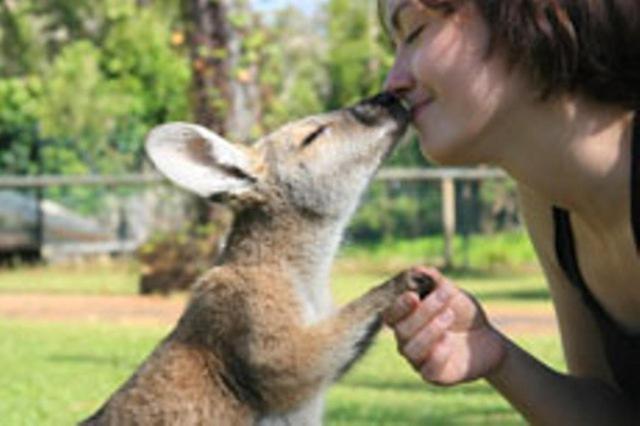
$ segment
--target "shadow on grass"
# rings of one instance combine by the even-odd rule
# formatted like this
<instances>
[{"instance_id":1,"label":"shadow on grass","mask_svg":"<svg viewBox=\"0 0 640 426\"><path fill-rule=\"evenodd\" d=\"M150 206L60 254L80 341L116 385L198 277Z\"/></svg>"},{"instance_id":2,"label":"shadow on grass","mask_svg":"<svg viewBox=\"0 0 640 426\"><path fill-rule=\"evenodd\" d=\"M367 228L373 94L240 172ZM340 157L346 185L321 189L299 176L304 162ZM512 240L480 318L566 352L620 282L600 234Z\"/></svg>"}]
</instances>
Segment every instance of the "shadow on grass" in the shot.
<instances>
[{"instance_id":1,"label":"shadow on grass","mask_svg":"<svg viewBox=\"0 0 640 426\"><path fill-rule=\"evenodd\" d=\"M477 291L477 295L481 297L484 301L491 300L509 300L532 301L551 301L549 292L545 289L541 289L537 290L503 290L483 291L481 290Z\"/></svg>"},{"instance_id":2,"label":"shadow on grass","mask_svg":"<svg viewBox=\"0 0 640 426\"><path fill-rule=\"evenodd\" d=\"M368 398L343 399L330 405L327 414L327 425L345 426L368 425L416 425L420 424L437 425L518 425L524 424L521 418L505 403L498 398L494 390L488 386L477 383L459 386L452 388L437 387L417 381L399 381L379 380L368 378L348 378L339 385L346 390L345 395L369 394ZM364 390L383 392L377 395ZM414 403L399 403L405 399ZM389 399L384 395L393 395Z\"/></svg>"},{"instance_id":3,"label":"shadow on grass","mask_svg":"<svg viewBox=\"0 0 640 426\"><path fill-rule=\"evenodd\" d=\"M507 406L499 406L471 407L460 404L456 406L450 406L444 409L436 404L431 405L427 404L416 404L415 409L405 407L401 408L396 408L379 404L374 407L351 405L334 406L329 408L326 416L328 425L392 425L396 426L403 425L482 425L519 425L524 424L520 417Z\"/></svg>"},{"instance_id":4,"label":"shadow on grass","mask_svg":"<svg viewBox=\"0 0 640 426\"><path fill-rule=\"evenodd\" d=\"M430 385L417 380L409 382L407 381L400 382L400 381L395 382L387 380L374 380L362 378L348 378L340 383L342 387L357 389L362 388L366 388L375 390L388 391L418 392L423 393L428 392L431 394L450 394L454 392L463 393L466 395L476 395L489 394L494 393L490 389L476 384L459 386L455 390L450 388Z\"/></svg>"},{"instance_id":5,"label":"shadow on grass","mask_svg":"<svg viewBox=\"0 0 640 426\"><path fill-rule=\"evenodd\" d=\"M54 363L75 364L83 364L100 365L102 366L107 365L120 368L128 368L133 369L137 367L138 363L133 363L130 359L122 357L79 354L72 354L70 355L53 355L47 358L46 360Z\"/></svg>"}]
</instances>

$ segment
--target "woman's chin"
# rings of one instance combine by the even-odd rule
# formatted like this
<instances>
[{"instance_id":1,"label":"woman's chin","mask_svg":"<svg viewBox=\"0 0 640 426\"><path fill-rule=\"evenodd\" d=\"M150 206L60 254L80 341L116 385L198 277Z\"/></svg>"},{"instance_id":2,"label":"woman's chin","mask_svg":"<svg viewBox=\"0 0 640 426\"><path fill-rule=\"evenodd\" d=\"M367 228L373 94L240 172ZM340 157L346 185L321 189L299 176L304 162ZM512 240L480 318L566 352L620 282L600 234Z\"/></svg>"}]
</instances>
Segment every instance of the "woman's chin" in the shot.
<instances>
[{"instance_id":1,"label":"woman's chin","mask_svg":"<svg viewBox=\"0 0 640 426\"><path fill-rule=\"evenodd\" d=\"M469 158L468 151L458 144L452 143L438 143L433 139L428 139L421 136L420 139L420 147L422 154L436 164L444 166L470 166L478 163L471 158Z\"/></svg>"}]
</instances>

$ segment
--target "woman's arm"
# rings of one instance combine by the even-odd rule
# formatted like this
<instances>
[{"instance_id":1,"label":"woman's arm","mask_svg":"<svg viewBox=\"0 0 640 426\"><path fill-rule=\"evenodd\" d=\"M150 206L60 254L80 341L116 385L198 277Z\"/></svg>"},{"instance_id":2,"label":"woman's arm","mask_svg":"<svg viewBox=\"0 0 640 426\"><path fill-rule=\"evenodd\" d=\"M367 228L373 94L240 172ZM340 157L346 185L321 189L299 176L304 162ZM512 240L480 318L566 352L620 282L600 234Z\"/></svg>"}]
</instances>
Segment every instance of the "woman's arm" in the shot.
<instances>
[{"instance_id":1,"label":"woman's arm","mask_svg":"<svg viewBox=\"0 0 640 426\"><path fill-rule=\"evenodd\" d=\"M551 211L552 203L521 184L518 188L522 213L532 242L545 273L559 325L565 357L570 375L561 374L553 371L507 340L507 354L503 366L487 379L517 408L534 424L556 424L563 419L571 422L573 416L580 416L585 424L621 424L638 423L639 416L638 409L623 396L616 387L605 353L601 332L590 309L585 305L579 292L568 280L557 261L554 243L554 226ZM547 409L535 410L531 409L545 403L549 405Z\"/></svg>"},{"instance_id":2,"label":"woman's arm","mask_svg":"<svg viewBox=\"0 0 640 426\"><path fill-rule=\"evenodd\" d=\"M485 377L530 423L545 425L616 425L637 424L639 418L633 406L606 379L598 378L600 369L579 377L562 374L554 371L540 362L510 341L490 324L482 308L473 297L467 294L433 269L426 269L436 283L436 290L421 302L414 293L407 293L400 297L385 314L385 321L393 327L401 352L427 382L449 386ZM586 351L582 356L598 358L599 348L594 347L592 351ZM596 334L599 330L592 328L591 333ZM581 325L579 331L586 331ZM595 339L585 339L583 343Z\"/></svg>"},{"instance_id":3,"label":"woman's arm","mask_svg":"<svg viewBox=\"0 0 640 426\"><path fill-rule=\"evenodd\" d=\"M603 380L582 378L561 374L551 369L505 338L506 355L498 368L486 376L487 381L504 396L530 423L537 425L627 425L638 424L638 410L614 388Z\"/></svg>"}]
</instances>

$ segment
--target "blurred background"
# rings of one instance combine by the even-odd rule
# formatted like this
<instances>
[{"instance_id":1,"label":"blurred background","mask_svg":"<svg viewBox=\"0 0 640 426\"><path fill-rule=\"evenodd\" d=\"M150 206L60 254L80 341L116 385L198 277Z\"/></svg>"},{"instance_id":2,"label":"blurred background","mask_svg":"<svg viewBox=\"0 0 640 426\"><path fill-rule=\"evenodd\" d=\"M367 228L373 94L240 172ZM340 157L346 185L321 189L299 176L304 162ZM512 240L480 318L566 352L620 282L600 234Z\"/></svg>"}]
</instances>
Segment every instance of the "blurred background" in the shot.
<instances>
[{"instance_id":1,"label":"blurred background","mask_svg":"<svg viewBox=\"0 0 640 426\"><path fill-rule=\"evenodd\" d=\"M125 377L177 317L193 279L213 263L230 222L229 212L198 201L165 183L152 169L143 152L144 135L157 124L176 120L200 123L238 143L249 143L288 121L348 105L379 91L394 57L380 24L375 1L323 0L0 0L0 336L0 363L14 374L0 377L0 417L12 424L66 424L91 410ZM553 319L543 281L518 215L514 184L499 171L486 168L448 169L434 167L422 157L411 133L382 170L349 228L333 275L337 301L348 301L385 277L418 262L444 267L458 282L495 308L505 326L529 325L524 344L544 348L542 356L560 360ZM410 373L383 375L393 342L386 341L371 365L355 372L330 400L329 424L383 424L396 415L398 424L425 421L452 423L518 424L522 421L482 385L469 391L451 391L434 410L416 411L402 409L415 397L438 401L438 390L413 395L421 386ZM463 415L458 408L465 392L477 393L477 407ZM70 375L76 379L67 394L52 391L56 383L68 383ZM141 298L136 294L167 293L179 292L170 298ZM33 374L38 367L54 378L50 380ZM542 323L543 338L528 335Z\"/></svg>"}]
</instances>

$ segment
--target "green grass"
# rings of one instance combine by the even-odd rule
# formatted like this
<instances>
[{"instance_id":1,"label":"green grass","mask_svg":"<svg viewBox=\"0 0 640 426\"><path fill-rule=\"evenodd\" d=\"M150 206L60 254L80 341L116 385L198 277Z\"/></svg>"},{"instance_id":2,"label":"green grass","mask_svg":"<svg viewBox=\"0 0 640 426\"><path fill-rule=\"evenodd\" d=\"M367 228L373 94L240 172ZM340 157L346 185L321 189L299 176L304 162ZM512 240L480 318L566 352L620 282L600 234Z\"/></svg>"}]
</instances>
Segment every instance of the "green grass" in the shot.
<instances>
[{"instance_id":1,"label":"green grass","mask_svg":"<svg viewBox=\"0 0 640 426\"><path fill-rule=\"evenodd\" d=\"M126 379L166 331L160 328L140 328L75 324L51 324L4 321L0 323L0 363L2 370L0 377L0 417L2 425L70 425L91 412L119 384Z\"/></svg>"},{"instance_id":2,"label":"green grass","mask_svg":"<svg viewBox=\"0 0 640 426\"><path fill-rule=\"evenodd\" d=\"M132 262L119 261L102 263L93 262L88 264L65 264L37 266L30 266L26 265L8 269L0 269L0 293L35 293L58 294L88 294L117 295L136 294L138 283L138 267Z\"/></svg>"},{"instance_id":3,"label":"green grass","mask_svg":"<svg viewBox=\"0 0 640 426\"><path fill-rule=\"evenodd\" d=\"M71 424L92 412L126 379L168 330L160 327L131 327L111 325L67 323L51 324L0 320L0 424L5 425L56 425ZM424 384L398 355L391 334L382 334L368 355L329 393L326 425L405 425L424 424L447 425L467 424L506 425L524 424L523 420L484 382L444 389ZM467 253L474 270L448 270L447 275L457 284L477 296L483 303L504 304L520 308L548 306L550 302L541 273L535 266L529 244L520 233L471 240ZM137 290L138 268L128 261L102 264L37 266L0 270L0 293L30 293L104 295L136 294ZM344 303L357 297L401 270L415 264L437 264L442 242L437 239L427 239L382 244L372 247L346 247L335 266L333 277L333 289L338 303ZM559 368L563 367L559 343L555 337L514 336L516 341L551 365Z\"/></svg>"},{"instance_id":4,"label":"green grass","mask_svg":"<svg viewBox=\"0 0 640 426\"><path fill-rule=\"evenodd\" d=\"M506 304L523 307L549 305L550 299L544 278L539 272L531 272L527 273L494 275L451 275L450 279L457 285L474 295L483 303L500 304ZM333 292L338 303L345 303L361 295L375 285L381 283L399 270L383 272L360 272L346 271L338 269L334 274L333 283Z\"/></svg>"},{"instance_id":5,"label":"green grass","mask_svg":"<svg viewBox=\"0 0 640 426\"><path fill-rule=\"evenodd\" d=\"M55 425L72 424L93 411L124 381L167 331L162 328L74 324L49 324L9 321L0 322L0 362L3 372L0 376L0 418L5 426L32 425ZM383 333L365 358L338 384L330 391L327 408L327 425L358 425L473 424L500 425L523 424L522 419L483 381L448 389L439 388L422 383L395 351L395 344L390 333ZM559 345L554 337L541 337L529 338L525 336L517 340L545 361L562 369Z\"/></svg>"},{"instance_id":6,"label":"green grass","mask_svg":"<svg viewBox=\"0 0 640 426\"><path fill-rule=\"evenodd\" d=\"M485 301L498 301L504 299L518 303L529 303L544 302L548 300L543 279L539 270L535 265L530 245L523 233L512 233L471 238L469 253L474 268L453 270L446 272L455 282ZM24 293L128 295L137 293L138 279L138 268L134 262L119 261L100 264L56 265L0 269L0 293ZM438 256L441 252L442 240L437 238L423 238L414 240L384 243L373 246L346 246L339 256L334 269L334 287L339 301L346 301L363 293L366 289L415 264L438 265ZM457 244L462 244L462 240L457 240Z\"/></svg>"},{"instance_id":7,"label":"green grass","mask_svg":"<svg viewBox=\"0 0 640 426\"><path fill-rule=\"evenodd\" d=\"M537 263L535 253L526 233L519 231L487 235L473 235L466 239L460 236L455 237L453 246L454 264L457 268L489 272L515 271L536 269ZM403 263L410 261L439 265L443 265L444 239L440 236L432 236L413 239L388 241L374 244L362 244L354 245L346 244L342 251L342 257L354 260L366 260L372 262L371 266L387 267L396 263Z\"/></svg>"},{"instance_id":8,"label":"green grass","mask_svg":"<svg viewBox=\"0 0 640 426\"><path fill-rule=\"evenodd\" d=\"M441 388L423 383L418 377L396 352L394 340L389 333L385 333L379 339L368 355L337 385L330 391L328 409L328 425L446 425L469 424L504 425L525 424L522 419L486 382L481 381L449 388ZM564 368L557 340L552 337L520 337L517 341L534 354L557 368Z\"/></svg>"},{"instance_id":9,"label":"green grass","mask_svg":"<svg viewBox=\"0 0 640 426\"><path fill-rule=\"evenodd\" d=\"M59 265L31 267L8 270L0 270L0 293L21 293L105 295L132 295L137 293L138 274L135 267L129 263L117 262L112 264L79 266ZM447 274L456 284L475 295L483 302L525 305L550 303L544 279L539 271L532 271L513 273L465 273L453 272ZM332 287L338 303L344 303L361 295L369 289L417 262L405 261L393 261L385 265L373 259L369 262L366 258L344 257L339 259L334 270L332 281Z\"/></svg>"}]
</instances>

